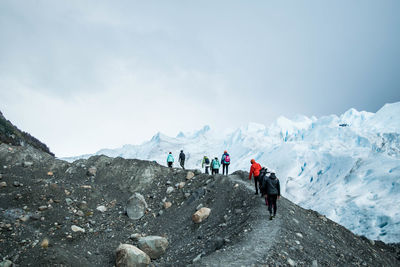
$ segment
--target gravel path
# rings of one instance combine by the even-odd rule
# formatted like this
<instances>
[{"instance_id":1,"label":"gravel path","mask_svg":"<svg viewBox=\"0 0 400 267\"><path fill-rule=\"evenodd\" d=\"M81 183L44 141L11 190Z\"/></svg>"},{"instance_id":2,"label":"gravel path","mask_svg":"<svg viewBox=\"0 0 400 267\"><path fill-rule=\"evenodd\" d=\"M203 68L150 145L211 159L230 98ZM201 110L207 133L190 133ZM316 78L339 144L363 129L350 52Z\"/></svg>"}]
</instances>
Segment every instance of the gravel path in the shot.
<instances>
[{"instance_id":1,"label":"gravel path","mask_svg":"<svg viewBox=\"0 0 400 267\"><path fill-rule=\"evenodd\" d=\"M280 229L281 222L279 216L271 222L269 219L269 214L263 198L260 197L257 201L257 208L253 211L257 213L255 222L253 222L255 227L249 232L245 236L242 241L224 249L226 250L220 250L210 255L203 258L199 262L194 265L199 266L245 266L258 265L264 263L269 250L273 245L275 243L276 237ZM231 175L230 178L234 183L238 183L244 185L248 190L250 194L254 194L254 185L249 182L243 181L240 177Z\"/></svg>"}]
</instances>

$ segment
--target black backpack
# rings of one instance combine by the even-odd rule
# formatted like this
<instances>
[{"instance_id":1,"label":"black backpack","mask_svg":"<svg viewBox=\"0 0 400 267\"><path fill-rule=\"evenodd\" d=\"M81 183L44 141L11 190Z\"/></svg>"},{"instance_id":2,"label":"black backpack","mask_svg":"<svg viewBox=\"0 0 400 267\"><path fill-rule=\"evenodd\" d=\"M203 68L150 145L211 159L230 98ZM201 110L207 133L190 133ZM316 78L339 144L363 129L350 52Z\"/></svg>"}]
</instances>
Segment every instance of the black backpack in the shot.
<instances>
[{"instance_id":1,"label":"black backpack","mask_svg":"<svg viewBox=\"0 0 400 267\"><path fill-rule=\"evenodd\" d=\"M205 164L209 164L210 162L208 157L206 157L205 160Z\"/></svg>"},{"instance_id":2,"label":"black backpack","mask_svg":"<svg viewBox=\"0 0 400 267\"><path fill-rule=\"evenodd\" d=\"M264 189L265 189L267 176L267 168L263 167L262 168L260 171L260 173L258 179L260 191Z\"/></svg>"}]
</instances>

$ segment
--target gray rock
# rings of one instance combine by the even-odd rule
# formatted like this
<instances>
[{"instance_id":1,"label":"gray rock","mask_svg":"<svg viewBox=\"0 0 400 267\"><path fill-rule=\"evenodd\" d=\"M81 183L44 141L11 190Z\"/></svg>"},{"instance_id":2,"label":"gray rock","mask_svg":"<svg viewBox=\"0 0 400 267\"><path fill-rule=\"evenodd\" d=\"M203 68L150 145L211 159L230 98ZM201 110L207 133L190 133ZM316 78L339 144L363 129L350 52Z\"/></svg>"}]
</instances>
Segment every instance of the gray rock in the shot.
<instances>
[{"instance_id":1,"label":"gray rock","mask_svg":"<svg viewBox=\"0 0 400 267\"><path fill-rule=\"evenodd\" d=\"M200 260L202 255L203 254L200 254L196 256L197 257L193 259L192 262L193 263L194 263Z\"/></svg>"},{"instance_id":2,"label":"gray rock","mask_svg":"<svg viewBox=\"0 0 400 267\"><path fill-rule=\"evenodd\" d=\"M312 263L312 267L318 267L318 263L317 260L313 260Z\"/></svg>"},{"instance_id":3,"label":"gray rock","mask_svg":"<svg viewBox=\"0 0 400 267\"><path fill-rule=\"evenodd\" d=\"M0 188L7 187L7 183L5 182L0 182Z\"/></svg>"},{"instance_id":4,"label":"gray rock","mask_svg":"<svg viewBox=\"0 0 400 267\"><path fill-rule=\"evenodd\" d=\"M174 188L170 186L169 186L166 191L167 194L171 194L174 190Z\"/></svg>"},{"instance_id":5,"label":"gray rock","mask_svg":"<svg viewBox=\"0 0 400 267\"><path fill-rule=\"evenodd\" d=\"M33 165L33 162L27 161L26 160L23 164L24 167L29 167Z\"/></svg>"},{"instance_id":6,"label":"gray rock","mask_svg":"<svg viewBox=\"0 0 400 267\"><path fill-rule=\"evenodd\" d=\"M290 266L296 266L296 265L295 261L289 258L288 257L287 262Z\"/></svg>"},{"instance_id":7,"label":"gray rock","mask_svg":"<svg viewBox=\"0 0 400 267\"><path fill-rule=\"evenodd\" d=\"M130 239L135 240L133 241L138 241L142 236L142 235L138 233L133 233L135 234L130 235Z\"/></svg>"},{"instance_id":8,"label":"gray rock","mask_svg":"<svg viewBox=\"0 0 400 267\"><path fill-rule=\"evenodd\" d=\"M102 212L102 213L107 211L107 208L103 205L99 206L95 209L97 210L101 212Z\"/></svg>"},{"instance_id":9,"label":"gray rock","mask_svg":"<svg viewBox=\"0 0 400 267\"><path fill-rule=\"evenodd\" d=\"M193 172L189 171L187 174L186 179L188 180L192 179L195 175Z\"/></svg>"},{"instance_id":10,"label":"gray rock","mask_svg":"<svg viewBox=\"0 0 400 267\"><path fill-rule=\"evenodd\" d=\"M203 204L201 202L196 208L196 210L198 210L202 208L203 206Z\"/></svg>"},{"instance_id":11,"label":"gray rock","mask_svg":"<svg viewBox=\"0 0 400 267\"><path fill-rule=\"evenodd\" d=\"M160 257L160 256L164 254L168 246L168 242L166 238L158 236L148 236L146 237L140 238L139 241L138 247L143 251L150 256L151 259L156 259Z\"/></svg>"},{"instance_id":12,"label":"gray rock","mask_svg":"<svg viewBox=\"0 0 400 267\"><path fill-rule=\"evenodd\" d=\"M82 228L78 226L74 225L72 225L71 228L72 231L75 232L81 232L85 233L85 229Z\"/></svg>"},{"instance_id":13,"label":"gray rock","mask_svg":"<svg viewBox=\"0 0 400 267\"><path fill-rule=\"evenodd\" d=\"M97 171L97 168L93 166L91 167L87 170L87 176L95 176Z\"/></svg>"},{"instance_id":14,"label":"gray rock","mask_svg":"<svg viewBox=\"0 0 400 267\"><path fill-rule=\"evenodd\" d=\"M2 261L0 264L0 267L10 267L14 264L9 260L4 260L6 261Z\"/></svg>"},{"instance_id":15,"label":"gray rock","mask_svg":"<svg viewBox=\"0 0 400 267\"><path fill-rule=\"evenodd\" d=\"M134 220L137 220L144 216L146 210L148 206L144 198L141 194L137 193L133 194L128 200L126 208L126 210L128 217Z\"/></svg>"},{"instance_id":16,"label":"gray rock","mask_svg":"<svg viewBox=\"0 0 400 267\"><path fill-rule=\"evenodd\" d=\"M148 255L144 252L138 248L132 245L128 244L120 244L116 251L116 267L131 267L135 266L140 267L148 266L150 263L150 259Z\"/></svg>"},{"instance_id":17,"label":"gray rock","mask_svg":"<svg viewBox=\"0 0 400 267\"><path fill-rule=\"evenodd\" d=\"M74 202L72 199L68 198L65 199L67 205L69 206L73 204Z\"/></svg>"},{"instance_id":18,"label":"gray rock","mask_svg":"<svg viewBox=\"0 0 400 267\"><path fill-rule=\"evenodd\" d=\"M15 187L19 187L23 185L17 181L14 181L13 184Z\"/></svg>"}]
</instances>

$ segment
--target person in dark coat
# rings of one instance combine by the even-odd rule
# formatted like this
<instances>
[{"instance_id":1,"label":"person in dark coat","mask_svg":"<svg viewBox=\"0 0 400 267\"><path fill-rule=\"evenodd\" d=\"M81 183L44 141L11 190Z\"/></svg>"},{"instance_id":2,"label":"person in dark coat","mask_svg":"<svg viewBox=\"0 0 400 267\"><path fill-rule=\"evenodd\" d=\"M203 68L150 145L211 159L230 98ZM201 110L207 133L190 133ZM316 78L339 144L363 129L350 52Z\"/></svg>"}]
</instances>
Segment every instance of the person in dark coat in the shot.
<instances>
[{"instance_id":1,"label":"person in dark coat","mask_svg":"<svg viewBox=\"0 0 400 267\"><path fill-rule=\"evenodd\" d=\"M181 165L182 169L186 169L184 168L185 158L185 153L184 155L183 150L181 150L179 157L180 167Z\"/></svg>"},{"instance_id":2,"label":"person in dark coat","mask_svg":"<svg viewBox=\"0 0 400 267\"><path fill-rule=\"evenodd\" d=\"M275 171L271 170L268 178L266 178L261 190L265 195L266 204L268 208L270 215L270 220L271 220L276 216L277 208L277 201L280 197L280 186L279 179L275 176ZM272 212L273 209L273 214Z\"/></svg>"}]
</instances>

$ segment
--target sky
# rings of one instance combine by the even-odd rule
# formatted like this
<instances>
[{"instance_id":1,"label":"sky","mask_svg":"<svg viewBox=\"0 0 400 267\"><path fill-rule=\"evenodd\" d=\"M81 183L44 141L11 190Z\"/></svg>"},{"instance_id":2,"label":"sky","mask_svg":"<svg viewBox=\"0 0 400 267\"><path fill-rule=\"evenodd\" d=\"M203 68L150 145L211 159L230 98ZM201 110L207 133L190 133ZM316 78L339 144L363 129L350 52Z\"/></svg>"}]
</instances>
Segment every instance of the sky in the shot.
<instances>
[{"instance_id":1,"label":"sky","mask_svg":"<svg viewBox=\"0 0 400 267\"><path fill-rule=\"evenodd\" d=\"M341 114L351 108L375 112L386 103L400 102L400 0L306 1L124 1L0 0L0 111L20 129L28 132L48 145L58 158L96 152L102 148L114 148L126 144L141 144L159 131L173 137L181 131L193 131L208 125L214 129L238 128L252 121L268 125L280 116L293 117L297 114L318 117L331 114Z\"/></svg>"}]
</instances>

